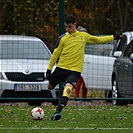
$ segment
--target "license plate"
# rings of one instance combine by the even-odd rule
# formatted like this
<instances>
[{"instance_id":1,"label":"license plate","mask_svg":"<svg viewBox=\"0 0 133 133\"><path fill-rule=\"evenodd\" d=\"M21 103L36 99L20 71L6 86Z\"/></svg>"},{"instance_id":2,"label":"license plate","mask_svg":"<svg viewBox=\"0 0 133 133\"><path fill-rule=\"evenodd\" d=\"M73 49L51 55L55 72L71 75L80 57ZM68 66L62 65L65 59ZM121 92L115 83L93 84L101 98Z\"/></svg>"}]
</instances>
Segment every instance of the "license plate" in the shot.
<instances>
[{"instance_id":1,"label":"license plate","mask_svg":"<svg viewBox=\"0 0 133 133\"><path fill-rule=\"evenodd\" d=\"M14 90L17 91L41 91L42 87L42 85L38 84L14 84Z\"/></svg>"}]
</instances>

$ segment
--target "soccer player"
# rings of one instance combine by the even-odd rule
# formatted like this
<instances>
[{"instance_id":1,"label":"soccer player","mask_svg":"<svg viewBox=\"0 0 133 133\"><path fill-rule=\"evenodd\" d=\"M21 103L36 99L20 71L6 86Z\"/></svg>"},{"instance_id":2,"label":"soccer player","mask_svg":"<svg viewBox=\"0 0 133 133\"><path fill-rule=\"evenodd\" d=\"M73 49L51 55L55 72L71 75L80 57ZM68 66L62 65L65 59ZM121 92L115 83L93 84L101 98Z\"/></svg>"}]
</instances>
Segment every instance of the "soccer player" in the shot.
<instances>
[{"instance_id":1,"label":"soccer player","mask_svg":"<svg viewBox=\"0 0 133 133\"><path fill-rule=\"evenodd\" d=\"M84 57L85 45L88 44L98 44L105 43L111 41L115 39L120 39L122 36L123 35L119 33L119 34L107 36L101 36L99 37L91 35L86 32L79 32L76 28L76 21L74 16L73 15L69 15L65 18L64 23L64 24L66 31L67 32L60 36L59 37L55 46L53 53L49 62L48 68L46 73L46 77L49 82L48 85L48 89L53 90L55 86L59 84L60 83L64 83L64 87L63 94L59 102L55 112L51 118L51 120L57 120L61 119L61 117L60 113L64 107L65 107L70 96L70 93L75 86L79 78L80 78L84 63ZM54 65L58 60L58 62L57 66L53 73L51 73L51 71Z\"/></svg>"}]
</instances>

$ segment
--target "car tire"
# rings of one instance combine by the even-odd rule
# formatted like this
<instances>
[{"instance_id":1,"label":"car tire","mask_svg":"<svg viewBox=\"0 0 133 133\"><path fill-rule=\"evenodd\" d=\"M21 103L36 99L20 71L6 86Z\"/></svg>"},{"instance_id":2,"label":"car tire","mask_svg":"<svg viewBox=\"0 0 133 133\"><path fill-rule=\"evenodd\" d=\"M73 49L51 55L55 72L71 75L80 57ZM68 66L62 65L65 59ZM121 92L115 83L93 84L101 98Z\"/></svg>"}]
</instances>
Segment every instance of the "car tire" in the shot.
<instances>
[{"instance_id":1,"label":"car tire","mask_svg":"<svg viewBox=\"0 0 133 133\"><path fill-rule=\"evenodd\" d=\"M123 100L116 100L116 98L122 98L122 97L119 91L118 83L117 82L116 77L114 77L112 83L112 99L115 99L113 100L112 100L112 104L115 105L126 105L127 103L127 101Z\"/></svg>"}]
</instances>

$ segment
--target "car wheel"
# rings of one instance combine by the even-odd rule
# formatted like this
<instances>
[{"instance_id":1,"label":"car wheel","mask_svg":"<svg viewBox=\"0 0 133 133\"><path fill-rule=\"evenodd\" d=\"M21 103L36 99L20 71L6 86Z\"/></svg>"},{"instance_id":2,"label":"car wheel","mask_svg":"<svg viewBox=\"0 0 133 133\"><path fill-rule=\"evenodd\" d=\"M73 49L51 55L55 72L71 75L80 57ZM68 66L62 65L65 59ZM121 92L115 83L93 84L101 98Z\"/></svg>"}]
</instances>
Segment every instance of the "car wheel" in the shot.
<instances>
[{"instance_id":1,"label":"car wheel","mask_svg":"<svg viewBox=\"0 0 133 133\"><path fill-rule=\"evenodd\" d=\"M112 99L115 99L113 100L112 100L112 104L115 105L126 105L128 102L124 100L116 100L117 98L121 98L121 97L118 86L117 81L115 76L112 83Z\"/></svg>"},{"instance_id":2,"label":"car wheel","mask_svg":"<svg viewBox=\"0 0 133 133\"><path fill-rule=\"evenodd\" d=\"M118 91L116 79L115 77L112 84L112 99L114 98L118 98ZM117 100L112 100L112 103L113 105L117 105Z\"/></svg>"}]
</instances>

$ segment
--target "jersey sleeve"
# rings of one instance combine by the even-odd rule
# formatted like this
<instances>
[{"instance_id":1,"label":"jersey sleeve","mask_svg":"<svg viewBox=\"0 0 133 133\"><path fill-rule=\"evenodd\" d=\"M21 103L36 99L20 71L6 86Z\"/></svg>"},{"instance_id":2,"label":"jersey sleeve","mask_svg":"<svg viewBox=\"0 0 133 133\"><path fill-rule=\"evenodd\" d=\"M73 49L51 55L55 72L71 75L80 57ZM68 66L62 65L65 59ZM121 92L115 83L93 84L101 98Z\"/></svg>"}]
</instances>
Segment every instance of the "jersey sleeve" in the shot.
<instances>
[{"instance_id":1,"label":"jersey sleeve","mask_svg":"<svg viewBox=\"0 0 133 133\"><path fill-rule=\"evenodd\" d=\"M53 70L52 69L59 57L62 51L63 45L61 38L59 39L58 37L57 43L56 43L54 51L50 59L48 67L49 70Z\"/></svg>"},{"instance_id":2,"label":"jersey sleeve","mask_svg":"<svg viewBox=\"0 0 133 133\"><path fill-rule=\"evenodd\" d=\"M87 37L87 43L90 44L103 44L107 42L113 41L114 40L114 36L113 35L105 36L95 36L88 34Z\"/></svg>"}]
</instances>

